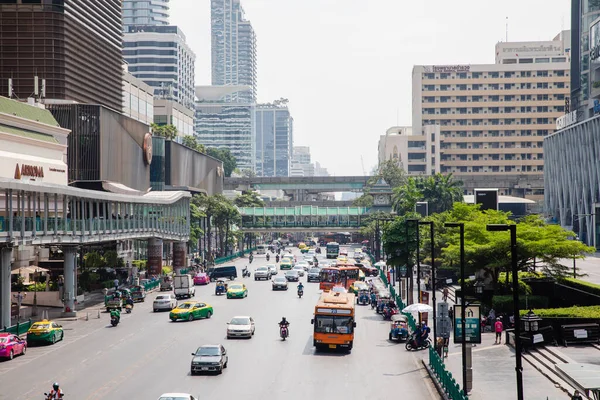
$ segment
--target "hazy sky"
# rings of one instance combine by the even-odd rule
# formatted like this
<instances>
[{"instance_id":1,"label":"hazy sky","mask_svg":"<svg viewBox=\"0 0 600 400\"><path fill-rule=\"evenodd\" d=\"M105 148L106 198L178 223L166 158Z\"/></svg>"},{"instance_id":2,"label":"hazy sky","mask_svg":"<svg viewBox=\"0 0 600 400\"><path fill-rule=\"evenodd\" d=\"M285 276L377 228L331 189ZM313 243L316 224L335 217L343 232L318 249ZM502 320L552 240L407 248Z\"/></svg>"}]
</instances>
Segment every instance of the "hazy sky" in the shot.
<instances>
[{"instance_id":1,"label":"hazy sky","mask_svg":"<svg viewBox=\"0 0 600 400\"><path fill-rule=\"evenodd\" d=\"M257 34L258 52L258 102L266 102L283 97L290 99L289 105L294 121L294 145L311 145L313 161L318 161L334 175L362 175L361 155L367 174L377 162L377 146L379 138L392 125L411 125L411 77L413 65L494 63L494 44L505 39L505 23L508 16L508 41L550 40L563 29L570 28L570 0L462 0L458 1L436 0L242 0L242 5ZM182 28L190 45L196 54L196 85L210 84L210 0L171 0L171 23Z\"/></svg>"}]
</instances>

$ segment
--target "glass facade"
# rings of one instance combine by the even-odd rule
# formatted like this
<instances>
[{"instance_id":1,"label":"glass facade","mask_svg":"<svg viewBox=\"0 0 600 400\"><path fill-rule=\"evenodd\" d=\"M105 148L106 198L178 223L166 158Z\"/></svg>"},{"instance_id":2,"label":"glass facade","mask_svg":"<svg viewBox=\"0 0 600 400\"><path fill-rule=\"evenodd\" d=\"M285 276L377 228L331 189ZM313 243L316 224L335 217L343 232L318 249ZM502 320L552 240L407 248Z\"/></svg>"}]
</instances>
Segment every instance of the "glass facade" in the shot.
<instances>
[{"instance_id":1,"label":"glass facade","mask_svg":"<svg viewBox=\"0 0 600 400\"><path fill-rule=\"evenodd\" d=\"M143 25L168 25L169 11L169 0L123 0L123 26L124 32L128 32L129 27Z\"/></svg>"},{"instance_id":2,"label":"glass facade","mask_svg":"<svg viewBox=\"0 0 600 400\"><path fill-rule=\"evenodd\" d=\"M290 176L291 163L293 147L293 120L287 107L280 107L269 105L258 105L255 112L256 128L256 172L258 176L267 177L285 177Z\"/></svg>"}]
</instances>

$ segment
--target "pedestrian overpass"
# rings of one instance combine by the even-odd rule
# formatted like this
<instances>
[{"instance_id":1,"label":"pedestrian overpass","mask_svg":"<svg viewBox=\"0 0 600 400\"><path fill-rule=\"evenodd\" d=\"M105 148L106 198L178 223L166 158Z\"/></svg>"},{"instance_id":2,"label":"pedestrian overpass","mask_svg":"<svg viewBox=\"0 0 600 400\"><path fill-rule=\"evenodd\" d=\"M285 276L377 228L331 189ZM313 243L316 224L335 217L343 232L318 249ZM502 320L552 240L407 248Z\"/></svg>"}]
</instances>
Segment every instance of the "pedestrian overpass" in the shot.
<instances>
[{"instance_id":1,"label":"pedestrian overpass","mask_svg":"<svg viewBox=\"0 0 600 400\"><path fill-rule=\"evenodd\" d=\"M301 190L314 193L323 192L338 192L343 191L350 192L352 191L357 192L362 191L372 177L366 176L330 176L326 177L255 177L249 178L245 177L237 178L224 178L224 190L279 190L288 191Z\"/></svg>"},{"instance_id":2,"label":"pedestrian overpass","mask_svg":"<svg viewBox=\"0 0 600 400\"><path fill-rule=\"evenodd\" d=\"M317 232L335 230L342 230L351 232L360 230L364 218L370 211L364 207L323 207L304 205L305 206L282 207L241 207L240 212L242 217L241 230L245 232Z\"/></svg>"}]
</instances>

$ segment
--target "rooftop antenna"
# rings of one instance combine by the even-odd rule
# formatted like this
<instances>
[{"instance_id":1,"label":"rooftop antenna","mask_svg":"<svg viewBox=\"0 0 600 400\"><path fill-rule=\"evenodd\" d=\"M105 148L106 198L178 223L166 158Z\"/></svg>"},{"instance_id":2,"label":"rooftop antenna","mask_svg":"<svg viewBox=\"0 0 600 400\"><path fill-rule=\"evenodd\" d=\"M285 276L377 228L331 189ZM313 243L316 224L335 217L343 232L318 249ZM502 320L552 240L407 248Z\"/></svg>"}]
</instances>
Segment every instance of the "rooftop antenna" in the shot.
<instances>
[{"instance_id":1,"label":"rooftop antenna","mask_svg":"<svg viewBox=\"0 0 600 400\"><path fill-rule=\"evenodd\" d=\"M508 19L509 19L507 15L505 25L505 41L508 42Z\"/></svg>"}]
</instances>

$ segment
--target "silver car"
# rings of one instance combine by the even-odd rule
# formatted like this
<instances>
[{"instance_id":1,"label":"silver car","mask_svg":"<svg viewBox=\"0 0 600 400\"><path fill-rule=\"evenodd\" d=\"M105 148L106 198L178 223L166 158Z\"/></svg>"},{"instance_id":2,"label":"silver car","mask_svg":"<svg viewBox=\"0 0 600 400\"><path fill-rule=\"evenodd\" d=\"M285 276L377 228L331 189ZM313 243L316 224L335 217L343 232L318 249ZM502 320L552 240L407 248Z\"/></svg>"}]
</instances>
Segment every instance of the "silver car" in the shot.
<instances>
[{"instance_id":1,"label":"silver car","mask_svg":"<svg viewBox=\"0 0 600 400\"><path fill-rule=\"evenodd\" d=\"M299 276L302 277L304 276L305 272L305 270L303 266L301 265L297 265L293 267L293 271L297 271Z\"/></svg>"},{"instance_id":2,"label":"silver car","mask_svg":"<svg viewBox=\"0 0 600 400\"><path fill-rule=\"evenodd\" d=\"M272 281L272 290L288 290L288 283L286 278L282 277L275 277Z\"/></svg>"},{"instance_id":3,"label":"silver car","mask_svg":"<svg viewBox=\"0 0 600 400\"><path fill-rule=\"evenodd\" d=\"M307 282L320 282L320 269L318 268L312 268L308 271L307 276Z\"/></svg>"},{"instance_id":4,"label":"silver car","mask_svg":"<svg viewBox=\"0 0 600 400\"><path fill-rule=\"evenodd\" d=\"M243 337L250 338L254 335L255 329L255 324L253 318L248 316L236 316L228 323L227 332L227 338L230 339L234 337Z\"/></svg>"},{"instance_id":5,"label":"silver car","mask_svg":"<svg viewBox=\"0 0 600 400\"><path fill-rule=\"evenodd\" d=\"M267 280L271 278L271 272L267 266L261 266L256 269L254 273L254 280L257 280L262 279Z\"/></svg>"},{"instance_id":6,"label":"silver car","mask_svg":"<svg viewBox=\"0 0 600 400\"><path fill-rule=\"evenodd\" d=\"M174 294L160 294L154 299L153 304L153 311L156 312L160 310L172 310L177 307L177 300Z\"/></svg>"},{"instance_id":7,"label":"silver car","mask_svg":"<svg viewBox=\"0 0 600 400\"><path fill-rule=\"evenodd\" d=\"M285 277L288 281L289 282L294 281L298 282L299 280L299 275L297 270L289 270L285 272Z\"/></svg>"},{"instance_id":8,"label":"silver car","mask_svg":"<svg viewBox=\"0 0 600 400\"><path fill-rule=\"evenodd\" d=\"M278 272L276 264L270 264L266 266L268 267L268 268L271 273L272 277L274 275L277 275Z\"/></svg>"}]
</instances>

